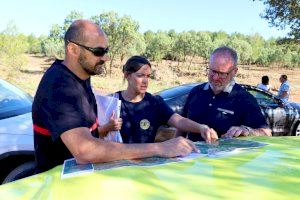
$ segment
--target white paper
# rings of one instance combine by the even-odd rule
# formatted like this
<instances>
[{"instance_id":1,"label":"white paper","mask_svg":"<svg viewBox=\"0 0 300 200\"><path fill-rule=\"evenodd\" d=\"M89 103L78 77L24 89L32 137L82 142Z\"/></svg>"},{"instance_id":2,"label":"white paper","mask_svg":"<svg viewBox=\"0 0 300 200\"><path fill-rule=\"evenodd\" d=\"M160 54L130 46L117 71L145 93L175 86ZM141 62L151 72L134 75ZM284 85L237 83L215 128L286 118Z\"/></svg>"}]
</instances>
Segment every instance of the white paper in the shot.
<instances>
[{"instance_id":1,"label":"white paper","mask_svg":"<svg viewBox=\"0 0 300 200\"><path fill-rule=\"evenodd\" d=\"M121 100L118 99L114 97L110 96L95 95L97 103L97 107L99 124L101 126L109 122L109 120L114 110L116 118L119 118L120 116L121 104ZM123 143L120 131L110 131L104 139L105 140L112 141L116 142Z\"/></svg>"}]
</instances>

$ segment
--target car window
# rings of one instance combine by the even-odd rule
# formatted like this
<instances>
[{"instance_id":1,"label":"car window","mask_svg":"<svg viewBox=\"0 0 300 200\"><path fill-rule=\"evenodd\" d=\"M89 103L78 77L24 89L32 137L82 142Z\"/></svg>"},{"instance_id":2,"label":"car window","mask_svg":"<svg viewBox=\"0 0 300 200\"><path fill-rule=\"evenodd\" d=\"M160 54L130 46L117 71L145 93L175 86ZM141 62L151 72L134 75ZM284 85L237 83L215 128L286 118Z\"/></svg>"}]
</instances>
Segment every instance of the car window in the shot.
<instances>
[{"instance_id":1,"label":"car window","mask_svg":"<svg viewBox=\"0 0 300 200\"><path fill-rule=\"evenodd\" d=\"M264 107L268 106L266 107L277 107L279 106L276 101L272 98L273 97L260 91L251 89L252 88L247 88L247 91L255 97L259 105Z\"/></svg>"},{"instance_id":2,"label":"car window","mask_svg":"<svg viewBox=\"0 0 300 200\"><path fill-rule=\"evenodd\" d=\"M32 100L32 98L27 94L23 92L19 89L12 85L2 80L0 80L0 119L1 119L25 113L31 110Z\"/></svg>"}]
</instances>

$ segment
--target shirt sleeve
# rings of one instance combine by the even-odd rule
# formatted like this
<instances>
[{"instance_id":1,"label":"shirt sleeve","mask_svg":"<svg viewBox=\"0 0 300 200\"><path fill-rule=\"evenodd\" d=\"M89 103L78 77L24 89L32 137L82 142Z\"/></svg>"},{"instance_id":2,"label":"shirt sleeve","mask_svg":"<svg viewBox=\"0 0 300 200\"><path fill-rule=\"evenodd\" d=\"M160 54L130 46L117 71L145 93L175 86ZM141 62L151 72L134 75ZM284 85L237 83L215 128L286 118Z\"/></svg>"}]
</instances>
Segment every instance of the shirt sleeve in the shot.
<instances>
[{"instance_id":1,"label":"shirt sleeve","mask_svg":"<svg viewBox=\"0 0 300 200\"><path fill-rule=\"evenodd\" d=\"M74 128L83 127L89 127L87 120L83 119L83 112L81 106L82 102L82 98L80 92L79 92L68 84L62 84L50 86L48 92L48 98L43 101L41 107L44 111L45 116L43 118L45 124L51 133L52 139L55 140L64 132Z\"/></svg>"},{"instance_id":2,"label":"shirt sleeve","mask_svg":"<svg viewBox=\"0 0 300 200\"><path fill-rule=\"evenodd\" d=\"M195 94L194 95L196 88L198 88L197 86L193 88L188 95L188 96L183 108L182 116L188 118L188 114L189 104L191 100L191 98L193 98Z\"/></svg>"},{"instance_id":3,"label":"shirt sleeve","mask_svg":"<svg viewBox=\"0 0 300 200\"><path fill-rule=\"evenodd\" d=\"M268 123L267 125L266 119L263 114L255 98L250 94L246 94L242 99L245 101L244 104L243 103L245 109L244 114L242 118L242 125L248 126L252 128L269 128Z\"/></svg>"},{"instance_id":4,"label":"shirt sleeve","mask_svg":"<svg viewBox=\"0 0 300 200\"><path fill-rule=\"evenodd\" d=\"M285 84L283 84L282 87L282 92L286 91L287 93L289 90L289 85Z\"/></svg>"},{"instance_id":5,"label":"shirt sleeve","mask_svg":"<svg viewBox=\"0 0 300 200\"><path fill-rule=\"evenodd\" d=\"M155 96L156 101L157 105L157 109L159 113L159 118L160 124L166 124L171 117L174 113L174 112L166 103L163 99L163 98L157 95L158 96Z\"/></svg>"}]
</instances>

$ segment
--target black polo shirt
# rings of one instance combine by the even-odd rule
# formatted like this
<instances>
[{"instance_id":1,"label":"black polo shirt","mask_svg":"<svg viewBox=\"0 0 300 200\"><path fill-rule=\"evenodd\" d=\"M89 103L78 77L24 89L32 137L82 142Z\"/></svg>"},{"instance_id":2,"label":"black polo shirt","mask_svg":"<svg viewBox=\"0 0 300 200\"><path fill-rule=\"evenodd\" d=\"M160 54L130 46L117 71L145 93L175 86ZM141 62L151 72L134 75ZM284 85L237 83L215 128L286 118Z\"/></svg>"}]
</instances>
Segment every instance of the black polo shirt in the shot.
<instances>
[{"instance_id":1,"label":"black polo shirt","mask_svg":"<svg viewBox=\"0 0 300 200\"><path fill-rule=\"evenodd\" d=\"M97 122L97 108L95 98L91 88L90 79L82 80L66 67L60 60L56 60L43 76L36 93L32 107L32 116L34 127L34 141L35 153L37 164L37 172L45 171L57 165L62 164L64 160L72 157L70 152L61 140L60 135L68 130L80 127L86 127L91 128ZM94 126L93 136L97 136L96 126Z\"/></svg>"},{"instance_id":2,"label":"black polo shirt","mask_svg":"<svg viewBox=\"0 0 300 200\"><path fill-rule=\"evenodd\" d=\"M231 126L238 126L243 125L248 126L252 128L267 128L268 126L264 117L255 98L243 88L239 85L233 82L232 87L230 92L222 92L216 95L213 92L207 83L202 84L193 88L190 93L188 97L187 101L184 107L183 116L184 116L201 124L205 124L212 128L217 132L219 137L227 132ZM188 136L193 141L203 140L199 134L193 133L189 133Z\"/></svg>"},{"instance_id":3,"label":"black polo shirt","mask_svg":"<svg viewBox=\"0 0 300 200\"><path fill-rule=\"evenodd\" d=\"M174 113L173 111L165 102L160 96L154 96L149 93L146 93L142 101L134 103L126 101L122 96L120 91L119 93L119 98L122 102L121 107L121 117L123 121L122 127L120 132L124 143L153 143L156 135L157 129L162 125L166 124L170 118Z\"/></svg>"}]
</instances>

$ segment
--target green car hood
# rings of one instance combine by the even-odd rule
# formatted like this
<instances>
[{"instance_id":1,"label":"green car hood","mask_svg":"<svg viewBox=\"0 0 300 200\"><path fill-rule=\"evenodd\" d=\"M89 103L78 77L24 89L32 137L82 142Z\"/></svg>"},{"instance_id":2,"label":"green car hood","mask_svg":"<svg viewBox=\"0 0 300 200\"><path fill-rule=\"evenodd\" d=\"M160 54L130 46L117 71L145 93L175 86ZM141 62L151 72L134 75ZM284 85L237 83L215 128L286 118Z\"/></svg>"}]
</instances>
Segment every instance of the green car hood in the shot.
<instances>
[{"instance_id":1,"label":"green car hood","mask_svg":"<svg viewBox=\"0 0 300 200\"><path fill-rule=\"evenodd\" d=\"M215 157L201 157L191 160L148 167L139 167L133 166L94 172L66 179L61 179L62 166L59 166L47 172L29 177L18 181L0 186L0 199L88 199L188 199L293 199L299 199L300 195L300 137L255 137L246 139L267 143L268 145L260 148L244 151L227 156Z\"/></svg>"}]
</instances>

